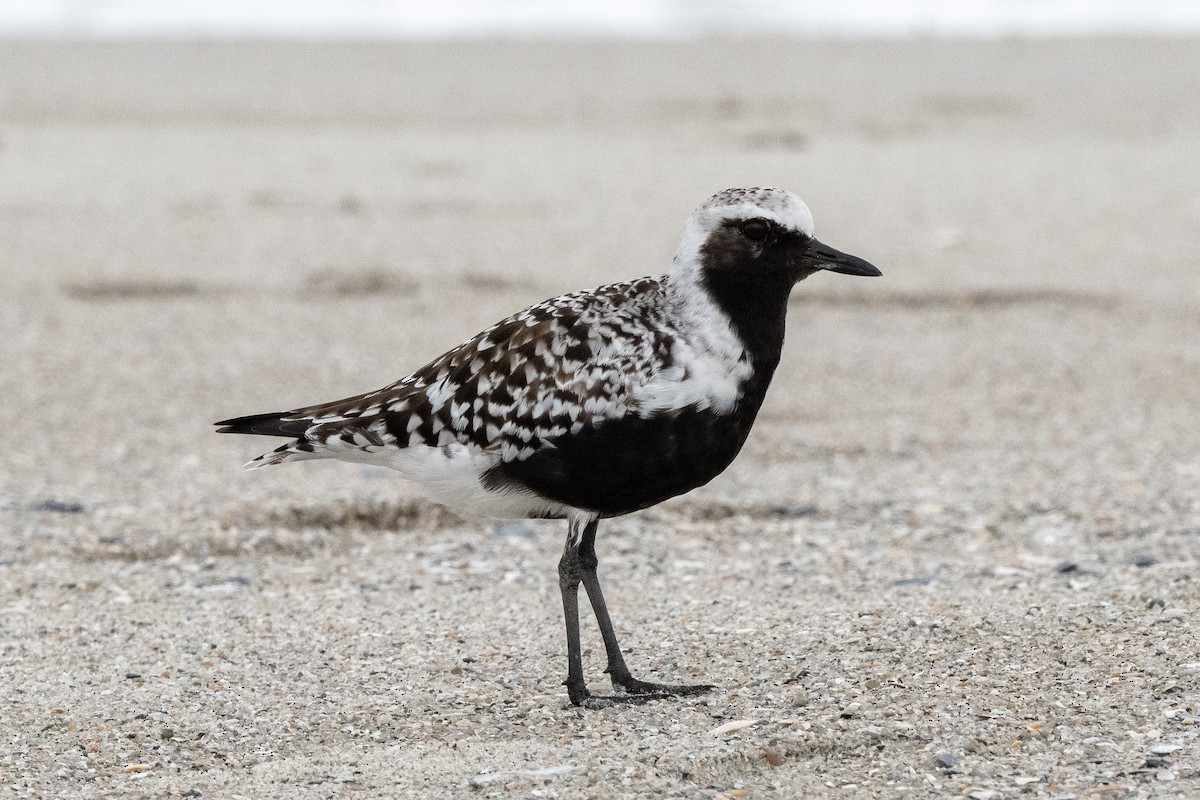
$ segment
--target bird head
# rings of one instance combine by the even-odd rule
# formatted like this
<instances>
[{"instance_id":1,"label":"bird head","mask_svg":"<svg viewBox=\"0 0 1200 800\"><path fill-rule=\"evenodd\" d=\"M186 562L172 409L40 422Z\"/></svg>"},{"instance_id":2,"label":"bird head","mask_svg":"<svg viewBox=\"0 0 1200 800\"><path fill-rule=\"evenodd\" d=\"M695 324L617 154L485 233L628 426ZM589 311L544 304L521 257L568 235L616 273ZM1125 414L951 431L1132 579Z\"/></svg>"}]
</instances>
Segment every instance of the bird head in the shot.
<instances>
[{"instance_id":1,"label":"bird head","mask_svg":"<svg viewBox=\"0 0 1200 800\"><path fill-rule=\"evenodd\" d=\"M699 207L688 219L672 271L698 270L704 282L782 284L789 289L797 282L820 270L860 276L880 276L881 272L865 260L839 251L815 239L812 215L802 200L793 192L772 188L733 188L716 194Z\"/></svg>"}]
</instances>

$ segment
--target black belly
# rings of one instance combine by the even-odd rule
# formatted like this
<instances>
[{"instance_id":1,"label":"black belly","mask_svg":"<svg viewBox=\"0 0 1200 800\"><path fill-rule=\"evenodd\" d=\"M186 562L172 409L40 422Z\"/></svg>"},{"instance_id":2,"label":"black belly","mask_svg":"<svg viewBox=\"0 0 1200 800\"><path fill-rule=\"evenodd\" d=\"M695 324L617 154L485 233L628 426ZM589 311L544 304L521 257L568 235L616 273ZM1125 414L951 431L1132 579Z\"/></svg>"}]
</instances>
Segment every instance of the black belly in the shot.
<instances>
[{"instance_id":1,"label":"black belly","mask_svg":"<svg viewBox=\"0 0 1200 800\"><path fill-rule=\"evenodd\" d=\"M526 460L500 464L483 477L486 487L497 489L515 485L531 489L544 497L569 506L591 510L607 517L630 513L658 503L709 482L729 465L744 444L762 399L750 404L744 403L730 415L718 415L706 410L686 410L669 417L661 416L648 419L632 417L612 421L574 435L559 436Z\"/></svg>"}]
</instances>

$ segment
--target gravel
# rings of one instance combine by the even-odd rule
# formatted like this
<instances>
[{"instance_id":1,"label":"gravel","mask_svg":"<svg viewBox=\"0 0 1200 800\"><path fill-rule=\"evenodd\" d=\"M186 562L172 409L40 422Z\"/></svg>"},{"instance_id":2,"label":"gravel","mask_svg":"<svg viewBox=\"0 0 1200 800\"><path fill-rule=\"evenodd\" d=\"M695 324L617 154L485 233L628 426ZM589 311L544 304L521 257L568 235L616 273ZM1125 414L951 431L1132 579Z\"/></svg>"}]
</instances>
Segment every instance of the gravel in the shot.
<instances>
[{"instance_id":1,"label":"gravel","mask_svg":"<svg viewBox=\"0 0 1200 800\"><path fill-rule=\"evenodd\" d=\"M801 797L1146 798L1200 796L1200 652L1195 631L1200 503L1200 351L1195 270L1200 102L1195 41L799 42L778 40L683 43L7 43L0 51L0 264L0 400L8 426L0 484L0 783L10 797ZM758 181L794 187L810 201L824 240L879 264L886 276L867 285L820 275L796 289L784 362L746 450L725 475L689 496L601 525L598 550L611 610L634 673L651 680L716 683L708 696L586 711L568 705L557 575L562 523L471 520L428 504L384 471L313 463L242 474L236 466L272 445L211 435L211 420L350 394L384 384L518 307L556 293L662 269L691 207L719 188ZM603 646L585 618L585 661L592 686L603 689Z\"/></svg>"}]
</instances>

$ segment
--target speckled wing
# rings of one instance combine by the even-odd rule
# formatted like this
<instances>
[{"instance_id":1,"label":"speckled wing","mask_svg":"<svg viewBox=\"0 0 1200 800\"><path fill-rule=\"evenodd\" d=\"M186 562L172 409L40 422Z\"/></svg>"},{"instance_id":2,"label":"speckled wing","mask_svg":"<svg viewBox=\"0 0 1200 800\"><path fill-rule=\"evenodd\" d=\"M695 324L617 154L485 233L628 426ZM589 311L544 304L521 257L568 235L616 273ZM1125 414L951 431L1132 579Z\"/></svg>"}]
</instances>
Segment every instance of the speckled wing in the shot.
<instances>
[{"instance_id":1,"label":"speckled wing","mask_svg":"<svg viewBox=\"0 0 1200 800\"><path fill-rule=\"evenodd\" d=\"M659 324L655 310L661 301L661 285L658 279L647 278L571 294L537 304L494 325L401 380L378 391L284 413L278 419L289 425L308 423L297 441L261 458L266 463L325 456L372 462L371 454L392 448L467 446L498 455L503 463L527 459L552 440L629 414L637 384L648 382L670 362L673 340Z\"/></svg>"}]
</instances>

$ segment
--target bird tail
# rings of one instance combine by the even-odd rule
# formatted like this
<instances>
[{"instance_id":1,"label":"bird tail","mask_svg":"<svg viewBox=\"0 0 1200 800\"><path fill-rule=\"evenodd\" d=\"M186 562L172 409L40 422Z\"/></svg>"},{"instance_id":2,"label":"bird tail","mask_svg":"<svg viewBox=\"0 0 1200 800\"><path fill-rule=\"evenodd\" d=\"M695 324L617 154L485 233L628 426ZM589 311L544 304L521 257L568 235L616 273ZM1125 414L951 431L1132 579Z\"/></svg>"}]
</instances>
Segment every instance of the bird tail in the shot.
<instances>
[{"instance_id":1,"label":"bird tail","mask_svg":"<svg viewBox=\"0 0 1200 800\"><path fill-rule=\"evenodd\" d=\"M314 419L293 417L290 412L273 412L233 418L213 423L219 427L217 433L228 433L291 437L301 437L311 426Z\"/></svg>"},{"instance_id":2,"label":"bird tail","mask_svg":"<svg viewBox=\"0 0 1200 800\"><path fill-rule=\"evenodd\" d=\"M244 465L246 469L255 469L292 460L310 459L319 457L314 452L313 443L304 436L314 423L312 418L291 416L291 412L274 412L233 418L217 422L217 433L248 434L296 438L296 441L286 444L256 458Z\"/></svg>"}]
</instances>

